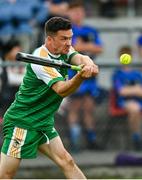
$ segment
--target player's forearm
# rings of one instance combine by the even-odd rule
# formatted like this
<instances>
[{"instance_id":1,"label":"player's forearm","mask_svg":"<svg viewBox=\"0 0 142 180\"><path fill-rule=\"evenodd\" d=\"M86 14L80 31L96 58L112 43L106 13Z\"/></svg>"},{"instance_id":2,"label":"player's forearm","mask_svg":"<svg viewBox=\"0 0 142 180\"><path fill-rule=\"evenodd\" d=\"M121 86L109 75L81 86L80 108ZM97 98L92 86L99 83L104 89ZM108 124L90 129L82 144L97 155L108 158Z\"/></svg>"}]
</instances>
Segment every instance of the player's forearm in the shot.
<instances>
[{"instance_id":1,"label":"player's forearm","mask_svg":"<svg viewBox=\"0 0 142 180\"><path fill-rule=\"evenodd\" d=\"M86 56L82 56L80 60L80 64L89 65L94 65L94 63L91 58L90 60L90 57Z\"/></svg>"},{"instance_id":2,"label":"player's forearm","mask_svg":"<svg viewBox=\"0 0 142 180\"><path fill-rule=\"evenodd\" d=\"M77 65L83 64L86 65L94 65L94 61L93 63L92 59L90 59L90 57L86 55L78 54L76 55L74 55L76 56L72 58L71 63Z\"/></svg>"},{"instance_id":3,"label":"player's forearm","mask_svg":"<svg viewBox=\"0 0 142 180\"><path fill-rule=\"evenodd\" d=\"M58 94L63 97L65 97L71 94L77 90L77 89L83 81L83 77L82 79L81 76L78 74L76 74L73 78L69 80L64 82L64 81L57 82L57 83L52 86L52 89Z\"/></svg>"}]
</instances>

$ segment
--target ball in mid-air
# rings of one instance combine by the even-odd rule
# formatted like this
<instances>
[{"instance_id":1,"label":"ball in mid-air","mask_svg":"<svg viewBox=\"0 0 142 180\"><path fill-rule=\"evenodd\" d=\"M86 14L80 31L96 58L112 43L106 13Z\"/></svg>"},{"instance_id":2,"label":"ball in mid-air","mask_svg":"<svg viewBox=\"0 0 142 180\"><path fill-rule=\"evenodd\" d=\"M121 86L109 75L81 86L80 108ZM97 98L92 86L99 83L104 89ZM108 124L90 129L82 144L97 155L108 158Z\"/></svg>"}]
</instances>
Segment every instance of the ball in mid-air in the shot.
<instances>
[{"instance_id":1,"label":"ball in mid-air","mask_svg":"<svg viewBox=\"0 0 142 180\"><path fill-rule=\"evenodd\" d=\"M132 60L132 59L131 55L127 54L122 54L120 57L120 63L122 64L126 64L124 65L129 64L130 64Z\"/></svg>"}]
</instances>

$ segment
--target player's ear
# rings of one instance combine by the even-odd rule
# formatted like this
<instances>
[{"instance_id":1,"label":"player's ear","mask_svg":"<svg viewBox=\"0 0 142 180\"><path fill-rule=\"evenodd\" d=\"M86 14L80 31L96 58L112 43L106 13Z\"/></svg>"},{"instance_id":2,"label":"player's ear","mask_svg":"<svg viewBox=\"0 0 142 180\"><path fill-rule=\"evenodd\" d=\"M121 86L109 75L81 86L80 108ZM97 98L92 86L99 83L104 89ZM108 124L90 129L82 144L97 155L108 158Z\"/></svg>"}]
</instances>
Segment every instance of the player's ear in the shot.
<instances>
[{"instance_id":1,"label":"player's ear","mask_svg":"<svg viewBox=\"0 0 142 180\"><path fill-rule=\"evenodd\" d=\"M51 42L52 38L51 36L47 36L46 38L46 42L49 41L47 42Z\"/></svg>"}]
</instances>

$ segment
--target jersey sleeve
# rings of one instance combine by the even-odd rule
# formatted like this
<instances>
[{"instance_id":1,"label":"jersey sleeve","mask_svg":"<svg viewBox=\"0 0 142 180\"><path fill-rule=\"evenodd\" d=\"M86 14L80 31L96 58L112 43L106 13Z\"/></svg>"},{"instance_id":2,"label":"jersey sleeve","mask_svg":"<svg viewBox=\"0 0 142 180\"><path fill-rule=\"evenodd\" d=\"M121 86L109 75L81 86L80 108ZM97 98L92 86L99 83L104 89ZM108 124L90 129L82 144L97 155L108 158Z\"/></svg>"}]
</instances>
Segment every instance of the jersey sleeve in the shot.
<instances>
[{"instance_id":1,"label":"jersey sleeve","mask_svg":"<svg viewBox=\"0 0 142 180\"><path fill-rule=\"evenodd\" d=\"M68 54L67 55L67 63L70 63L73 56L77 54L80 54L76 51L75 50L73 47L71 47Z\"/></svg>"},{"instance_id":2,"label":"jersey sleeve","mask_svg":"<svg viewBox=\"0 0 142 180\"><path fill-rule=\"evenodd\" d=\"M44 66L33 64L31 64L31 67L34 73L36 74L37 78L45 82L49 87L53 85L51 84L53 84L58 81L63 81L65 80L63 76L54 68L52 67ZM47 50L46 52L44 48L41 49L37 49L33 54L40 57L48 57Z\"/></svg>"},{"instance_id":3,"label":"jersey sleeve","mask_svg":"<svg viewBox=\"0 0 142 180\"><path fill-rule=\"evenodd\" d=\"M64 79L60 73L54 68L50 67L37 65L33 64L31 64L31 67L35 74L36 74L37 78L43 81L50 87L56 82L60 81L64 81Z\"/></svg>"}]
</instances>

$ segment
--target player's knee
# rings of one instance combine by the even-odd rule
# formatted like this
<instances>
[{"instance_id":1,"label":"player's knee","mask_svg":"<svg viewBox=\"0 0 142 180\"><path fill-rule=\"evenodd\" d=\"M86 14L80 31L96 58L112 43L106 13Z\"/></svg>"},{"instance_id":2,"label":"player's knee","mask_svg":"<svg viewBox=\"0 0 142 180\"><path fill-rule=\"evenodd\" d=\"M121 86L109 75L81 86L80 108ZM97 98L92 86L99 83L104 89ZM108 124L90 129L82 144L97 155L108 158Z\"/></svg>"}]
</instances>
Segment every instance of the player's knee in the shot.
<instances>
[{"instance_id":1,"label":"player's knee","mask_svg":"<svg viewBox=\"0 0 142 180\"><path fill-rule=\"evenodd\" d=\"M75 163L73 159L69 154L64 160L64 162L62 168L66 170L69 170L69 172L71 168L72 169L75 165Z\"/></svg>"},{"instance_id":2,"label":"player's knee","mask_svg":"<svg viewBox=\"0 0 142 180\"><path fill-rule=\"evenodd\" d=\"M75 163L73 159L69 154L67 158L66 157L65 166L68 170L69 169L73 167L74 167Z\"/></svg>"},{"instance_id":3,"label":"player's knee","mask_svg":"<svg viewBox=\"0 0 142 180\"><path fill-rule=\"evenodd\" d=\"M70 168L73 168L75 164L75 163L71 155L66 151L64 151L60 157L60 167L63 169L70 170Z\"/></svg>"}]
</instances>

